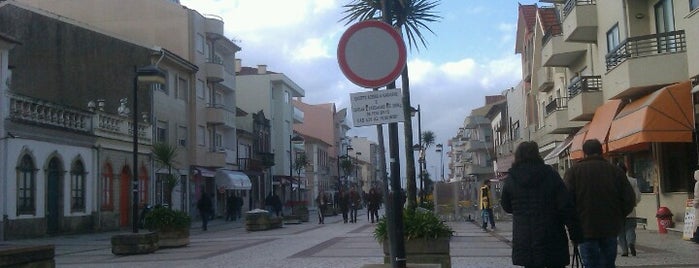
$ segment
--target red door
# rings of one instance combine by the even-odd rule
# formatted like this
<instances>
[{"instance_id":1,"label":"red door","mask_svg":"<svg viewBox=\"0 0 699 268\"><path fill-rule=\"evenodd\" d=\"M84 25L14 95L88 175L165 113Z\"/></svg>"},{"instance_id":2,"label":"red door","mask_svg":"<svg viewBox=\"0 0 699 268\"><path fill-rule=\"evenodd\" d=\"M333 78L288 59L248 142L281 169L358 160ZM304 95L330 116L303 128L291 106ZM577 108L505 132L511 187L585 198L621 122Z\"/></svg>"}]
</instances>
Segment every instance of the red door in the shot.
<instances>
[{"instance_id":1,"label":"red door","mask_svg":"<svg viewBox=\"0 0 699 268\"><path fill-rule=\"evenodd\" d=\"M129 192L130 194L131 176L129 166L125 166L122 170L120 178L120 189L119 202L120 224L121 227L128 227L130 222L129 220L130 210L130 197Z\"/></svg>"}]
</instances>

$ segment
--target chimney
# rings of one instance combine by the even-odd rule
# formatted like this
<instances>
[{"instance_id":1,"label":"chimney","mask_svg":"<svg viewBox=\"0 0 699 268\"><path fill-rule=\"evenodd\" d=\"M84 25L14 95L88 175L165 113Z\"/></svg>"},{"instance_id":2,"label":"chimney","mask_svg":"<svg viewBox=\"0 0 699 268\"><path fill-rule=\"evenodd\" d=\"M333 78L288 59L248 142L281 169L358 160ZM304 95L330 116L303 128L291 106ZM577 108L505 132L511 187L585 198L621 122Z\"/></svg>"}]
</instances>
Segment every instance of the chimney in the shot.
<instances>
[{"instance_id":1,"label":"chimney","mask_svg":"<svg viewBox=\"0 0 699 268\"><path fill-rule=\"evenodd\" d=\"M240 59L235 59L235 71L236 73L240 73L242 66L242 60Z\"/></svg>"},{"instance_id":2,"label":"chimney","mask_svg":"<svg viewBox=\"0 0 699 268\"><path fill-rule=\"evenodd\" d=\"M258 70L257 74L266 74L267 72L267 65L258 65L257 71Z\"/></svg>"}]
</instances>

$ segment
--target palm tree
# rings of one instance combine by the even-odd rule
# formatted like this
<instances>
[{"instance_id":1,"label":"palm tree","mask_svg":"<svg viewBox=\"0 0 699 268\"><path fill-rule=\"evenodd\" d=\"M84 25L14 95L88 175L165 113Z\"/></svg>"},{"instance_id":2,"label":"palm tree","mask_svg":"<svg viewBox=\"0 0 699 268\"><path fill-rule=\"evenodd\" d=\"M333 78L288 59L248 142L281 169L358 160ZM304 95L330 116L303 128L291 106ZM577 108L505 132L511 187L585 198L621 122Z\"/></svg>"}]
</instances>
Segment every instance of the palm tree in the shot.
<instances>
[{"instance_id":1,"label":"palm tree","mask_svg":"<svg viewBox=\"0 0 699 268\"><path fill-rule=\"evenodd\" d=\"M421 174L421 182L423 185L423 192L427 189L426 184L426 177L424 176L428 175L426 169L426 162L427 164L426 157L424 153L425 152L427 152L429 148L433 145L434 145L435 140L435 136L434 132L427 130L429 131L423 131L422 134L422 146L423 154L422 156L423 158L420 164L422 165L423 174ZM424 200L424 192L421 197L422 199L420 200Z\"/></svg>"},{"instance_id":2,"label":"palm tree","mask_svg":"<svg viewBox=\"0 0 699 268\"><path fill-rule=\"evenodd\" d=\"M293 167L297 174L298 184L298 194L299 200L297 201L304 201L299 199L301 199L301 179L300 174L303 169L308 165L310 164L310 163L304 151L301 153L297 154ZM293 205L292 208L293 210Z\"/></svg>"},{"instance_id":3,"label":"palm tree","mask_svg":"<svg viewBox=\"0 0 699 268\"><path fill-rule=\"evenodd\" d=\"M175 159L177 156L177 147L166 143L159 142L154 144L152 150L155 160L161 167L166 167L168 172L163 182L164 192L163 202L170 207L172 198L172 192L179 182L179 176L174 174L173 173L173 168L175 164ZM174 173L177 173L176 169Z\"/></svg>"},{"instance_id":4,"label":"palm tree","mask_svg":"<svg viewBox=\"0 0 699 268\"><path fill-rule=\"evenodd\" d=\"M437 21L441 18L434 10L439 3L439 0L388 0L394 2L391 9L391 21L394 27L401 30L401 34L407 37L408 43L411 50L414 48L419 51L419 45L426 48L427 44L421 30L424 29L434 34L434 33L426 24ZM345 11L345 15L341 20L349 24L353 22L376 19L382 19L381 14L382 2L387 0L353 0L350 4L344 5ZM406 153L406 168L408 204L409 209L417 206L414 160L412 153ZM409 79L407 64L403 70L401 76L401 81L403 89L403 99L404 117L409 119L411 114ZM406 152L411 152L413 143L412 124L410 120L404 121L405 148Z\"/></svg>"}]
</instances>

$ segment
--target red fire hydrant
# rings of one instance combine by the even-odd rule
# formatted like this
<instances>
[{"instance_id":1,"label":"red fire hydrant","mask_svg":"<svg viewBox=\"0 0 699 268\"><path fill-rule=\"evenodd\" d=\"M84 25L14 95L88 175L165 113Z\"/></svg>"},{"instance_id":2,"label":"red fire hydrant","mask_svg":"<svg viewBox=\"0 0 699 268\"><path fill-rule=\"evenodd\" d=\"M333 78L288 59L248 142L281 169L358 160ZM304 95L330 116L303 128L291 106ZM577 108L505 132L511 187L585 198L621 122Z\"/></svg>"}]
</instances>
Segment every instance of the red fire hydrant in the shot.
<instances>
[{"instance_id":1,"label":"red fire hydrant","mask_svg":"<svg viewBox=\"0 0 699 268\"><path fill-rule=\"evenodd\" d=\"M672 221L672 217L673 215L670 210L666 207L660 207L657 211L656 215L658 227L658 232L661 233L668 233L667 228L670 228L674 226L674 222Z\"/></svg>"}]
</instances>

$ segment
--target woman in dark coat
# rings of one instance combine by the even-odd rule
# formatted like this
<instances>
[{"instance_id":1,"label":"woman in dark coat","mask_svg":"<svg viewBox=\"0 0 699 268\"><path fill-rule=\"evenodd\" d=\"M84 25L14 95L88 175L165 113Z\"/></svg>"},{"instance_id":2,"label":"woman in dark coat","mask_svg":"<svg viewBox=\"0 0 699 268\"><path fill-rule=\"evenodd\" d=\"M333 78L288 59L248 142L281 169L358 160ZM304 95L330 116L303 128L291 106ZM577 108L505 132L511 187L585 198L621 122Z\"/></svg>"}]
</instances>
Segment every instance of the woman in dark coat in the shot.
<instances>
[{"instance_id":1,"label":"woman in dark coat","mask_svg":"<svg viewBox=\"0 0 699 268\"><path fill-rule=\"evenodd\" d=\"M523 142L517 148L513 165L509 170L509 174L504 183L501 200L501 206L507 212L513 214L513 241L512 260L514 265L529 267L563 267L569 264L570 259L566 226L569 232L571 240L580 241L582 236L572 200L559 174L552 168L545 164L539 153L538 146L535 142Z\"/></svg>"}]
</instances>

